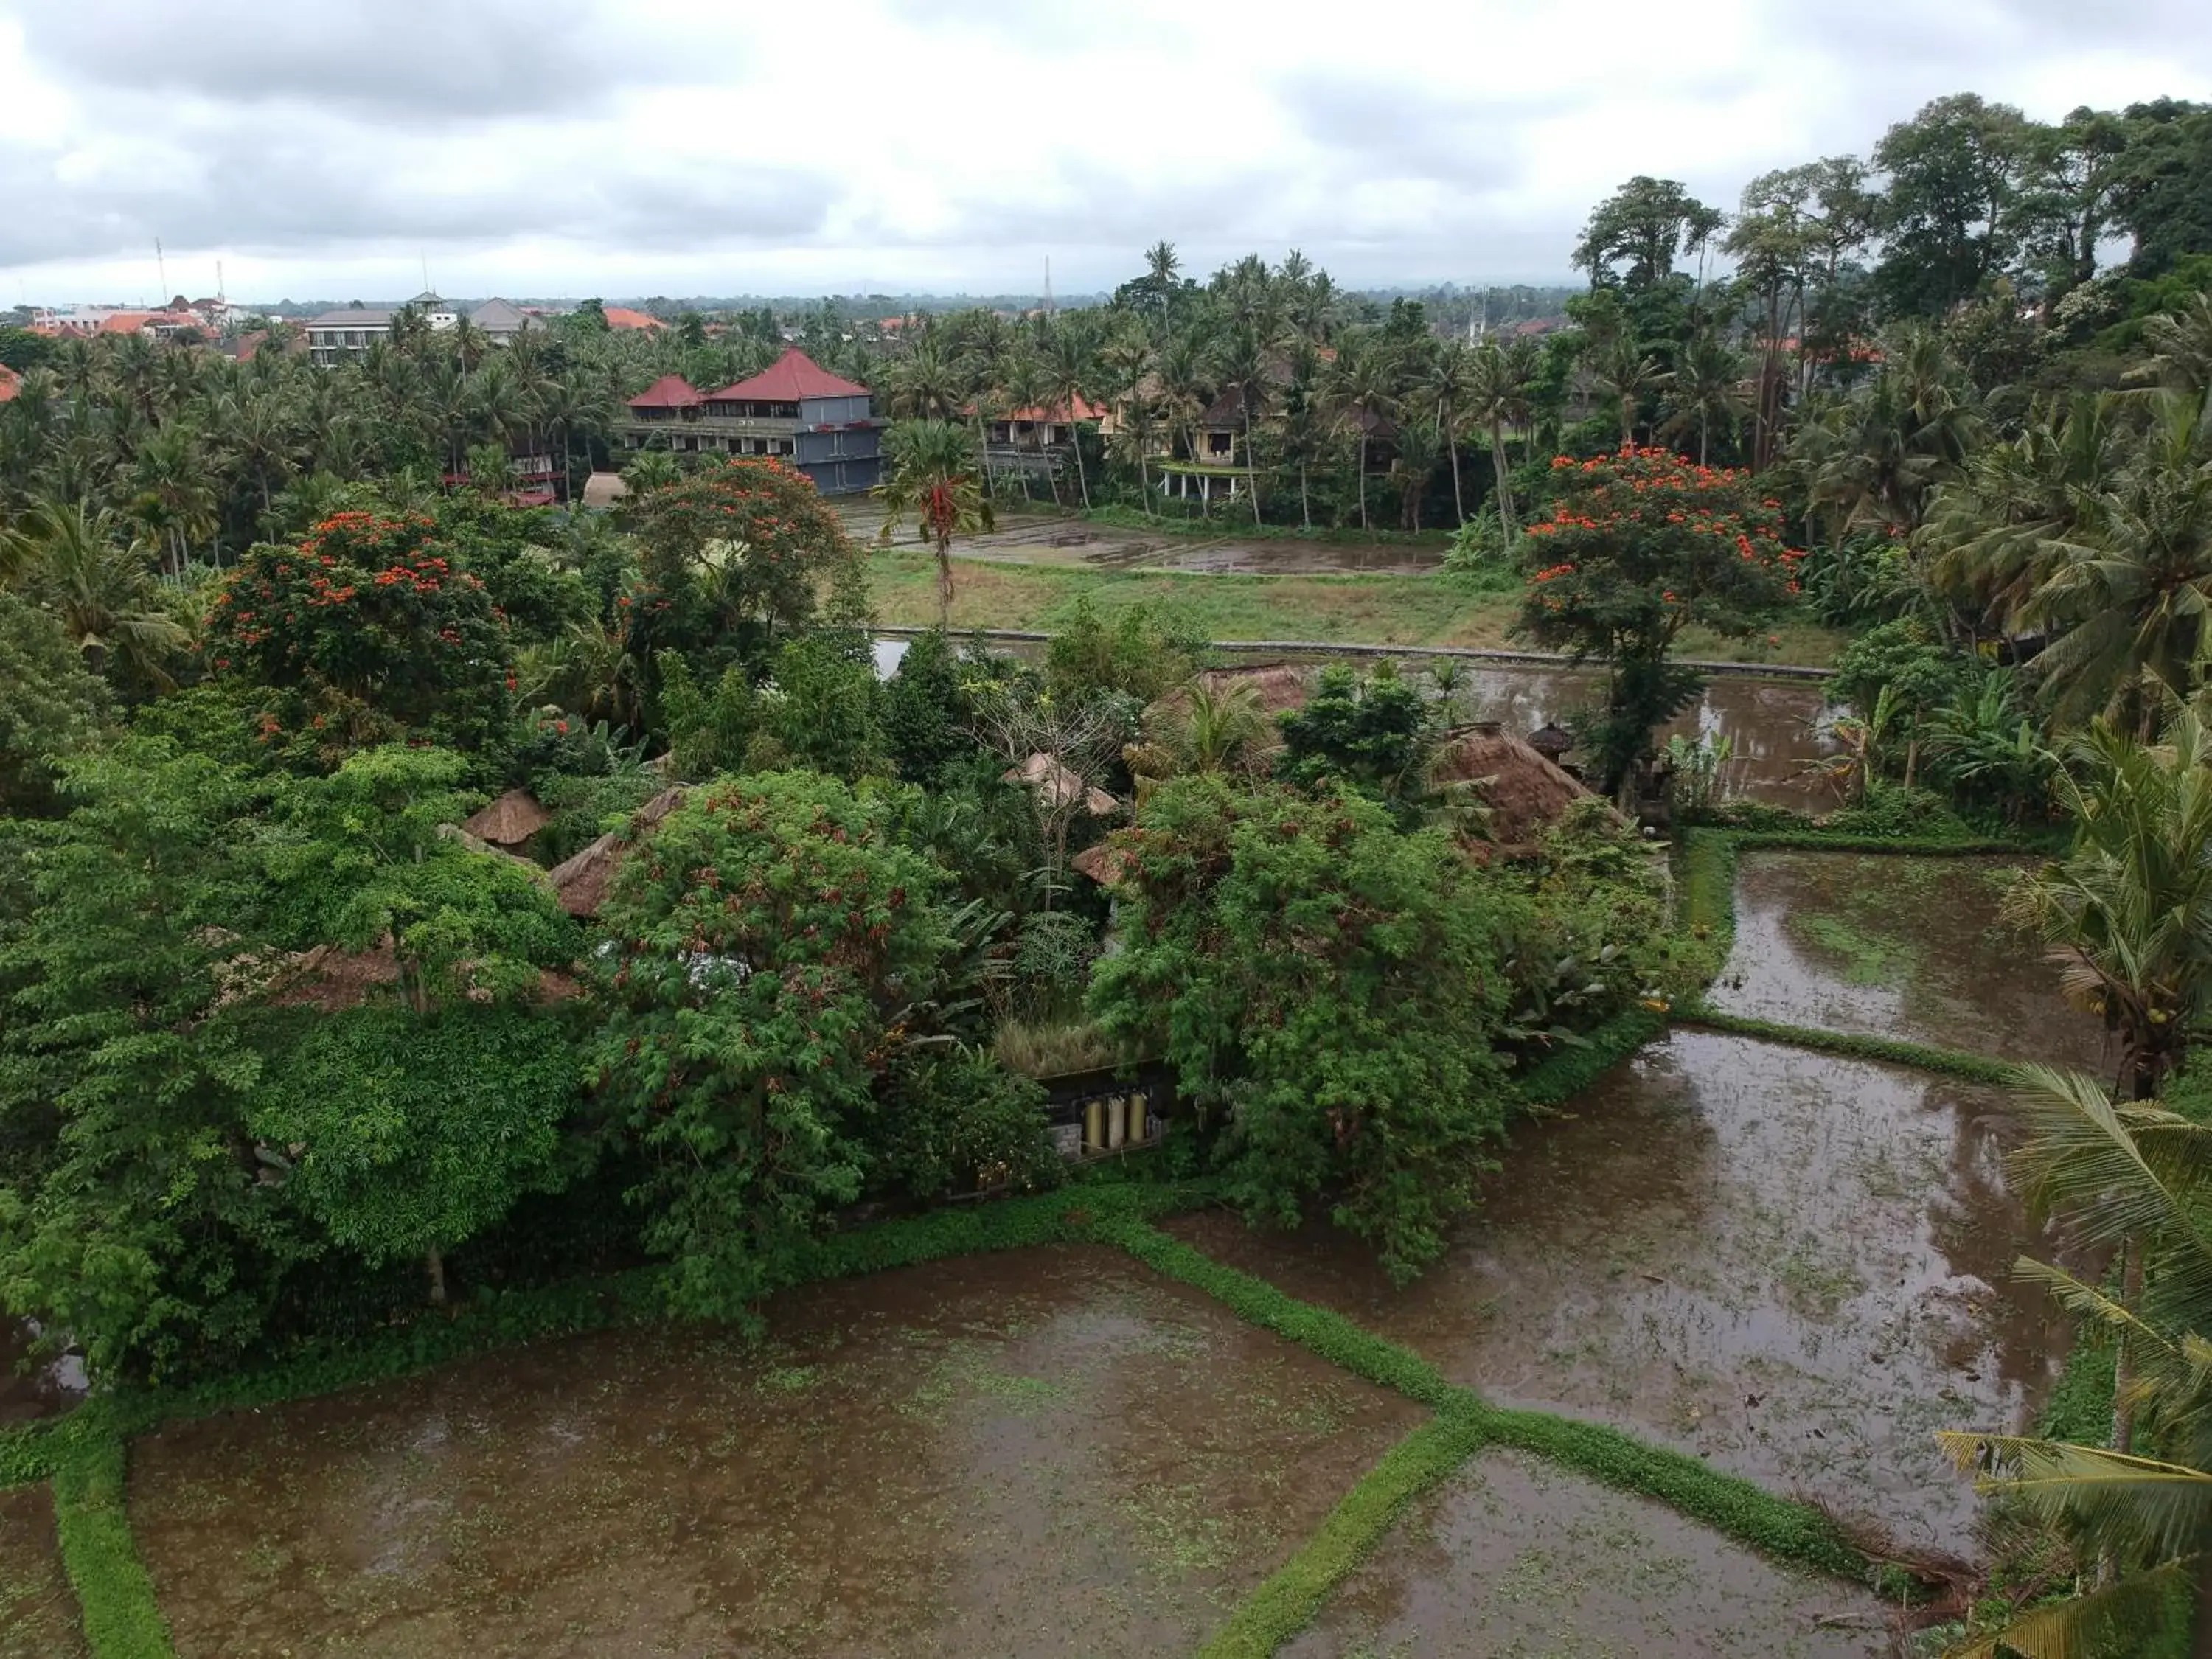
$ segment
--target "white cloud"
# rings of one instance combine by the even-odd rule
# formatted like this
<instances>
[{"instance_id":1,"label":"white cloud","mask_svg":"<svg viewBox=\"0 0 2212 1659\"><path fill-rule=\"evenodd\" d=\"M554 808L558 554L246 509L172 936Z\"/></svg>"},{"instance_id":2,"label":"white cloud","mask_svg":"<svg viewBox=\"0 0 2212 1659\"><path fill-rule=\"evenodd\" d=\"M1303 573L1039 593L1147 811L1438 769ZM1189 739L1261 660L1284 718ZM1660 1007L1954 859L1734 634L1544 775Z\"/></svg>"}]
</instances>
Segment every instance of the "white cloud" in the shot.
<instances>
[{"instance_id":1,"label":"white cloud","mask_svg":"<svg viewBox=\"0 0 2212 1659\"><path fill-rule=\"evenodd\" d=\"M1489 0L1382 0L1352 13L1322 0L1120 0L1113 7L977 0L851 0L838 8L735 8L693 0L224 0L195 13L139 0L0 0L0 263L33 298L152 295L155 237L198 289L222 258L232 293L268 298L390 297L417 285L422 258L447 292L521 294L1034 289L1048 255L1063 290L1105 287L1133 271L1142 246L1165 235L1198 270L1243 251L1298 246L1349 283L1558 276L1589 205L1632 172L1673 175L1724 206L1759 170L1871 143L1930 96L1971 88L2053 118L2075 104L2212 94L2212 47L2179 0L2135 0L2124 19L2057 0L1875 0L1844 12L1764 0L1716 0L1691 25L1629 0L1588 0L1571 13Z\"/></svg>"}]
</instances>

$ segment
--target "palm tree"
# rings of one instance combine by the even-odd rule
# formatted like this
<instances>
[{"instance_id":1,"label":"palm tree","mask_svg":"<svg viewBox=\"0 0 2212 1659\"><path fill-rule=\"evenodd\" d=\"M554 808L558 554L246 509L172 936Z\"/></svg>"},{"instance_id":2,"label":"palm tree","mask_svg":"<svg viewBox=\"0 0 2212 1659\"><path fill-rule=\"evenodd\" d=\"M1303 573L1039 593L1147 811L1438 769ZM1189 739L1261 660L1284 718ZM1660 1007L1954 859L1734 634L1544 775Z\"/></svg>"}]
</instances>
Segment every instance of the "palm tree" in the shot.
<instances>
[{"instance_id":1,"label":"palm tree","mask_svg":"<svg viewBox=\"0 0 2212 1659\"><path fill-rule=\"evenodd\" d=\"M1470 357L1467 407L1470 416L1482 422L1488 431L1501 527L1507 550L1512 549L1517 532L1504 441L1505 428L1524 423L1530 416L1530 384L1534 375L1533 349L1527 341L1516 340L1511 348L1502 347L1493 336L1480 342Z\"/></svg>"},{"instance_id":2,"label":"palm tree","mask_svg":"<svg viewBox=\"0 0 2212 1659\"><path fill-rule=\"evenodd\" d=\"M1140 331L1129 331L1110 342L1102 355L1102 362L1109 375L1119 413L1116 440L1126 458L1133 458L1139 475L1140 497L1146 517L1152 516L1153 506L1149 481L1150 453L1156 428L1155 405L1152 392L1153 359L1150 343Z\"/></svg>"},{"instance_id":3,"label":"palm tree","mask_svg":"<svg viewBox=\"0 0 2212 1659\"><path fill-rule=\"evenodd\" d=\"M1044 366L1054 404L1062 407L1067 418L1083 507L1087 511L1090 506L1079 415L1085 401L1085 394L1095 378L1096 362L1088 337L1077 326L1063 320L1054 324L1044 356Z\"/></svg>"},{"instance_id":4,"label":"palm tree","mask_svg":"<svg viewBox=\"0 0 2212 1659\"><path fill-rule=\"evenodd\" d=\"M1954 474L1974 446L1982 427L1963 377L1946 353L1941 337L1920 328L1899 329L1886 341L1884 362L1869 380L1806 422L1791 450L1791 461L1802 477L1810 506L1826 512L1836 539L1861 526L1908 532L1918 527L1933 490Z\"/></svg>"},{"instance_id":5,"label":"palm tree","mask_svg":"<svg viewBox=\"0 0 2212 1659\"><path fill-rule=\"evenodd\" d=\"M1385 348L1372 339L1347 337L1339 352L1333 371L1334 389L1348 423L1357 434L1358 502L1362 531L1370 529L1366 495L1368 447L1371 434L1389 420L1389 412L1395 405L1395 368Z\"/></svg>"},{"instance_id":6,"label":"palm tree","mask_svg":"<svg viewBox=\"0 0 2212 1659\"><path fill-rule=\"evenodd\" d=\"M1267 400L1271 389L1267 379L1267 348L1259 326L1249 321L1237 325L1220 338L1216 361L1219 374L1237 394L1243 427L1248 492L1255 527L1261 524L1261 507L1257 481L1254 427L1255 416Z\"/></svg>"},{"instance_id":7,"label":"palm tree","mask_svg":"<svg viewBox=\"0 0 2212 1659\"><path fill-rule=\"evenodd\" d=\"M106 675L119 670L143 686L167 690L172 683L163 659L190 643L186 630L164 614L143 543L125 540L116 515L104 508L88 512L82 502L65 507L48 501L34 507L11 536L22 544L5 562L17 568L15 581L33 602L56 617L93 672Z\"/></svg>"},{"instance_id":8,"label":"palm tree","mask_svg":"<svg viewBox=\"0 0 2212 1659\"><path fill-rule=\"evenodd\" d=\"M1459 457L1459 441L1462 422L1471 410L1478 385L1474 349L1462 341L1452 340L1431 356L1416 394L1424 405L1433 410L1435 424L1449 452L1456 522L1466 523Z\"/></svg>"},{"instance_id":9,"label":"palm tree","mask_svg":"<svg viewBox=\"0 0 2212 1659\"><path fill-rule=\"evenodd\" d=\"M2154 317L2145 324L2145 342L2153 355L2129 378L2151 380L2173 391L2201 398L2212 392L2212 294L2200 291L2190 296L2177 311Z\"/></svg>"},{"instance_id":10,"label":"palm tree","mask_svg":"<svg viewBox=\"0 0 2212 1659\"><path fill-rule=\"evenodd\" d=\"M2081 1322L2118 1343L2130 1373L2116 1390L2116 1406L2154 1433L2162 1456L2137 1456L2119 1439L2112 1449L2007 1434L1942 1432L1937 1438L1984 1492L2013 1500L2101 1565L2081 1594L2040 1605L1951 1650L1956 1659L2016 1652L2037 1659L2139 1651L2181 1596L2193 1603L2193 1655L2212 1655L2212 1344L2203 1335L2212 1316L2212 1129L2150 1105L2114 1103L2094 1080L2035 1066L2018 1073L2014 1095L2033 1137L2011 1162L2041 1207L2064 1209L2087 1243L2118 1246L2136 1264L2119 1301L2055 1267L2023 1259L2018 1276L2046 1289Z\"/></svg>"},{"instance_id":11,"label":"palm tree","mask_svg":"<svg viewBox=\"0 0 2212 1659\"><path fill-rule=\"evenodd\" d=\"M1633 447L1637 414L1645 397L1661 384L1663 378L1657 359L1645 354L1634 337L1626 331L1613 338L1595 363L1594 373L1600 385L1615 399L1620 415L1621 442L1624 448Z\"/></svg>"},{"instance_id":12,"label":"palm tree","mask_svg":"<svg viewBox=\"0 0 2212 1659\"><path fill-rule=\"evenodd\" d=\"M873 491L889 510L879 537L888 545L901 519L910 512L934 542L939 577L940 627L947 624L954 593L950 549L954 534L988 530L993 525L992 507L973 471L974 456L967 432L952 422L908 420L894 422L884 436L889 475Z\"/></svg>"},{"instance_id":13,"label":"palm tree","mask_svg":"<svg viewBox=\"0 0 2212 1659\"><path fill-rule=\"evenodd\" d=\"M2194 397L2161 392L2140 449L2101 489L2081 499L2079 525L2051 538L2048 573L2020 610L2022 622L2055 635L2036 666L2065 716L2099 708L2120 714L2132 708L2145 732L2156 716L2160 688L2192 685L2212 639L2205 623L2212 606L2212 410Z\"/></svg>"},{"instance_id":14,"label":"palm tree","mask_svg":"<svg viewBox=\"0 0 2212 1659\"><path fill-rule=\"evenodd\" d=\"M1692 338L1680 355L1675 369L1666 378L1673 412L1661 432L1671 441L1686 434L1693 424L1698 435L1698 459L1699 465L1708 465L1711 428L1717 422L1730 434L1750 406L1743 390L1747 368L1742 356L1717 331L1708 329Z\"/></svg>"},{"instance_id":15,"label":"palm tree","mask_svg":"<svg viewBox=\"0 0 2212 1659\"><path fill-rule=\"evenodd\" d=\"M2070 744L2054 786L2058 805L2075 825L2075 842L2064 859L2049 864L2014 890L2012 912L2040 930L2063 972L2067 992L2104 1020L2121 1048L2119 1087L2134 1100L2153 1097L2179 1059L2191 1032L2212 1009L2212 737L2197 709L2175 703L2159 743L2140 744L2101 720Z\"/></svg>"},{"instance_id":16,"label":"palm tree","mask_svg":"<svg viewBox=\"0 0 2212 1659\"><path fill-rule=\"evenodd\" d=\"M926 332L911 347L907 356L894 364L888 376L892 413L914 419L953 420L958 416L963 401L962 377L956 364L946 355L932 334Z\"/></svg>"},{"instance_id":17,"label":"palm tree","mask_svg":"<svg viewBox=\"0 0 2212 1659\"><path fill-rule=\"evenodd\" d=\"M161 538L163 566L173 574L183 571L191 544L212 535L218 523L217 505L196 431L178 422L149 434L139 447L131 475L131 508L143 523Z\"/></svg>"},{"instance_id":18,"label":"palm tree","mask_svg":"<svg viewBox=\"0 0 2212 1659\"><path fill-rule=\"evenodd\" d=\"M1438 426L1425 418L1401 422L1397 434L1396 453L1390 470L1401 492L1402 529L1417 533L1420 527L1420 507L1445 442Z\"/></svg>"}]
</instances>

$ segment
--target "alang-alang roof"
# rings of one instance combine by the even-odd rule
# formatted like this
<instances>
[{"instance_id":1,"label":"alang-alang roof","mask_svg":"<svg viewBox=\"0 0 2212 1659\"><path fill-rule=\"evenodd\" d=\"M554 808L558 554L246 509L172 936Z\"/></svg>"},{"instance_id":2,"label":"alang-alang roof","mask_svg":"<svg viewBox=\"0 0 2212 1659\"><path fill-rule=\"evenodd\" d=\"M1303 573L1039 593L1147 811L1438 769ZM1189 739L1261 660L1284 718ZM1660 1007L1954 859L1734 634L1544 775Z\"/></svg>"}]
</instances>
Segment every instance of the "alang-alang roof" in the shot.
<instances>
[{"instance_id":1,"label":"alang-alang roof","mask_svg":"<svg viewBox=\"0 0 2212 1659\"><path fill-rule=\"evenodd\" d=\"M708 395L708 401L796 402L806 398L868 396L869 388L827 373L796 347L787 349L776 363L763 373Z\"/></svg>"}]
</instances>

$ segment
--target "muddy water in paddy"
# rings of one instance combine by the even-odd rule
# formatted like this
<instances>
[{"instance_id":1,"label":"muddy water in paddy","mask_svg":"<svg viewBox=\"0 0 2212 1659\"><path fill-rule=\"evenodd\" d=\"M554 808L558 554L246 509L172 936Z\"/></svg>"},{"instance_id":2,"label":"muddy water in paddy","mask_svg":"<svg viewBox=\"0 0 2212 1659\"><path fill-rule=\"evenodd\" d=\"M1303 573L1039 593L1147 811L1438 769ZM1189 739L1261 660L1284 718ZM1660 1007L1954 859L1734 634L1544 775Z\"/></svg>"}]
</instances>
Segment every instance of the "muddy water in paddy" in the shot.
<instances>
[{"instance_id":1,"label":"muddy water in paddy","mask_svg":"<svg viewBox=\"0 0 2212 1659\"><path fill-rule=\"evenodd\" d=\"M1831 1580L1779 1567L1663 1508L1510 1453L1487 1453L1416 1504L1326 1606L1314 1625L1283 1650L1285 1659L1853 1659L1889 1652L1882 1609L1870 1596Z\"/></svg>"},{"instance_id":2,"label":"muddy water in paddy","mask_svg":"<svg viewBox=\"0 0 2212 1659\"><path fill-rule=\"evenodd\" d=\"M36 1334L29 1322L0 1318L0 1425L20 1422L52 1414L82 1399L86 1381L81 1359L70 1356L39 1362L24 1370L25 1357L30 1351Z\"/></svg>"},{"instance_id":3,"label":"muddy water in paddy","mask_svg":"<svg viewBox=\"0 0 2212 1659\"><path fill-rule=\"evenodd\" d=\"M0 1493L0 1659L79 1659L88 1652L82 1638L76 1601L65 1578L56 1546L51 1496L44 1486Z\"/></svg>"},{"instance_id":4,"label":"muddy water in paddy","mask_svg":"<svg viewBox=\"0 0 2212 1659\"><path fill-rule=\"evenodd\" d=\"M1058 1248L965 1260L794 1293L773 1309L766 1352L715 1332L669 1328L538 1345L396 1384L172 1430L134 1448L131 1517L184 1659L198 1656L588 1656L1152 1654L1190 1650L1236 1599L1274 1568L1419 1412L1103 1250Z\"/></svg>"},{"instance_id":5,"label":"muddy water in paddy","mask_svg":"<svg viewBox=\"0 0 2212 1659\"><path fill-rule=\"evenodd\" d=\"M1395 1337L1500 1403L1548 1407L1636 1429L1729 1469L1881 1519L1905 1539L1968 1550L1976 1499L1933 1444L1937 1428L2021 1425L2045 1386L2063 1345L2039 1306L2009 1283L2015 1257L2046 1249L2004 1187L1999 1161L2008 1128L1987 1096L1950 1081L1716 1034L1681 1031L1618 1068L1561 1118L1522 1127L1443 1256L1409 1288L1395 1291L1356 1243L1318 1227L1292 1235L1249 1233L1236 1218L1216 1213L1168 1224L1212 1254Z\"/></svg>"},{"instance_id":6,"label":"muddy water in paddy","mask_svg":"<svg viewBox=\"0 0 2212 1659\"><path fill-rule=\"evenodd\" d=\"M2101 1025L2068 1006L2059 994L2058 974L2032 935L2001 920L2000 897L2019 862L1983 859L1913 859L1816 853L1746 852L1740 862L1735 898L1736 929L1731 960L1711 994L1713 1005L1728 1012L1804 1025L1905 1038L2005 1059L2040 1059L2110 1074Z\"/></svg>"}]
</instances>

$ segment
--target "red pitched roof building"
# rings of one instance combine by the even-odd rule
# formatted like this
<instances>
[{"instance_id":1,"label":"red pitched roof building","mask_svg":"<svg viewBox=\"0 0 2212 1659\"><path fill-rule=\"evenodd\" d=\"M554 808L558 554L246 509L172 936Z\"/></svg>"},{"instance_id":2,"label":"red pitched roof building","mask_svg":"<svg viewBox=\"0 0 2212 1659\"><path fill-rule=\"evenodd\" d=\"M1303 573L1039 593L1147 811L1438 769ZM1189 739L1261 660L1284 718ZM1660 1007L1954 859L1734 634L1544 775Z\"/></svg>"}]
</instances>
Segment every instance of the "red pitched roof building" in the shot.
<instances>
[{"instance_id":1,"label":"red pitched roof building","mask_svg":"<svg viewBox=\"0 0 2212 1659\"><path fill-rule=\"evenodd\" d=\"M19 394L21 386L21 377L16 371L4 364L0 364L0 404L12 400Z\"/></svg>"},{"instance_id":2,"label":"red pitched roof building","mask_svg":"<svg viewBox=\"0 0 2212 1659\"><path fill-rule=\"evenodd\" d=\"M703 394L678 375L666 375L629 401L627 418L617 424L616 441L623 450L663 448L679 453L781 457L812 478L823 494L850 493L871 489L880 478L880 432L867 387L830 374L794 347L766 371L717 391Z\"/></svg>"},{"instance_id":3,"label":"red pitched roof building","mask_svg":"<svg viewBox=\"0 0 2212 1659\"><path fill-rule=\"evenodd\" d=\"M650 331L664 329L667 325L648 313L623 307L605 306L602 310L610 329L620 331Z\"/></svg>"}]
</instances>

